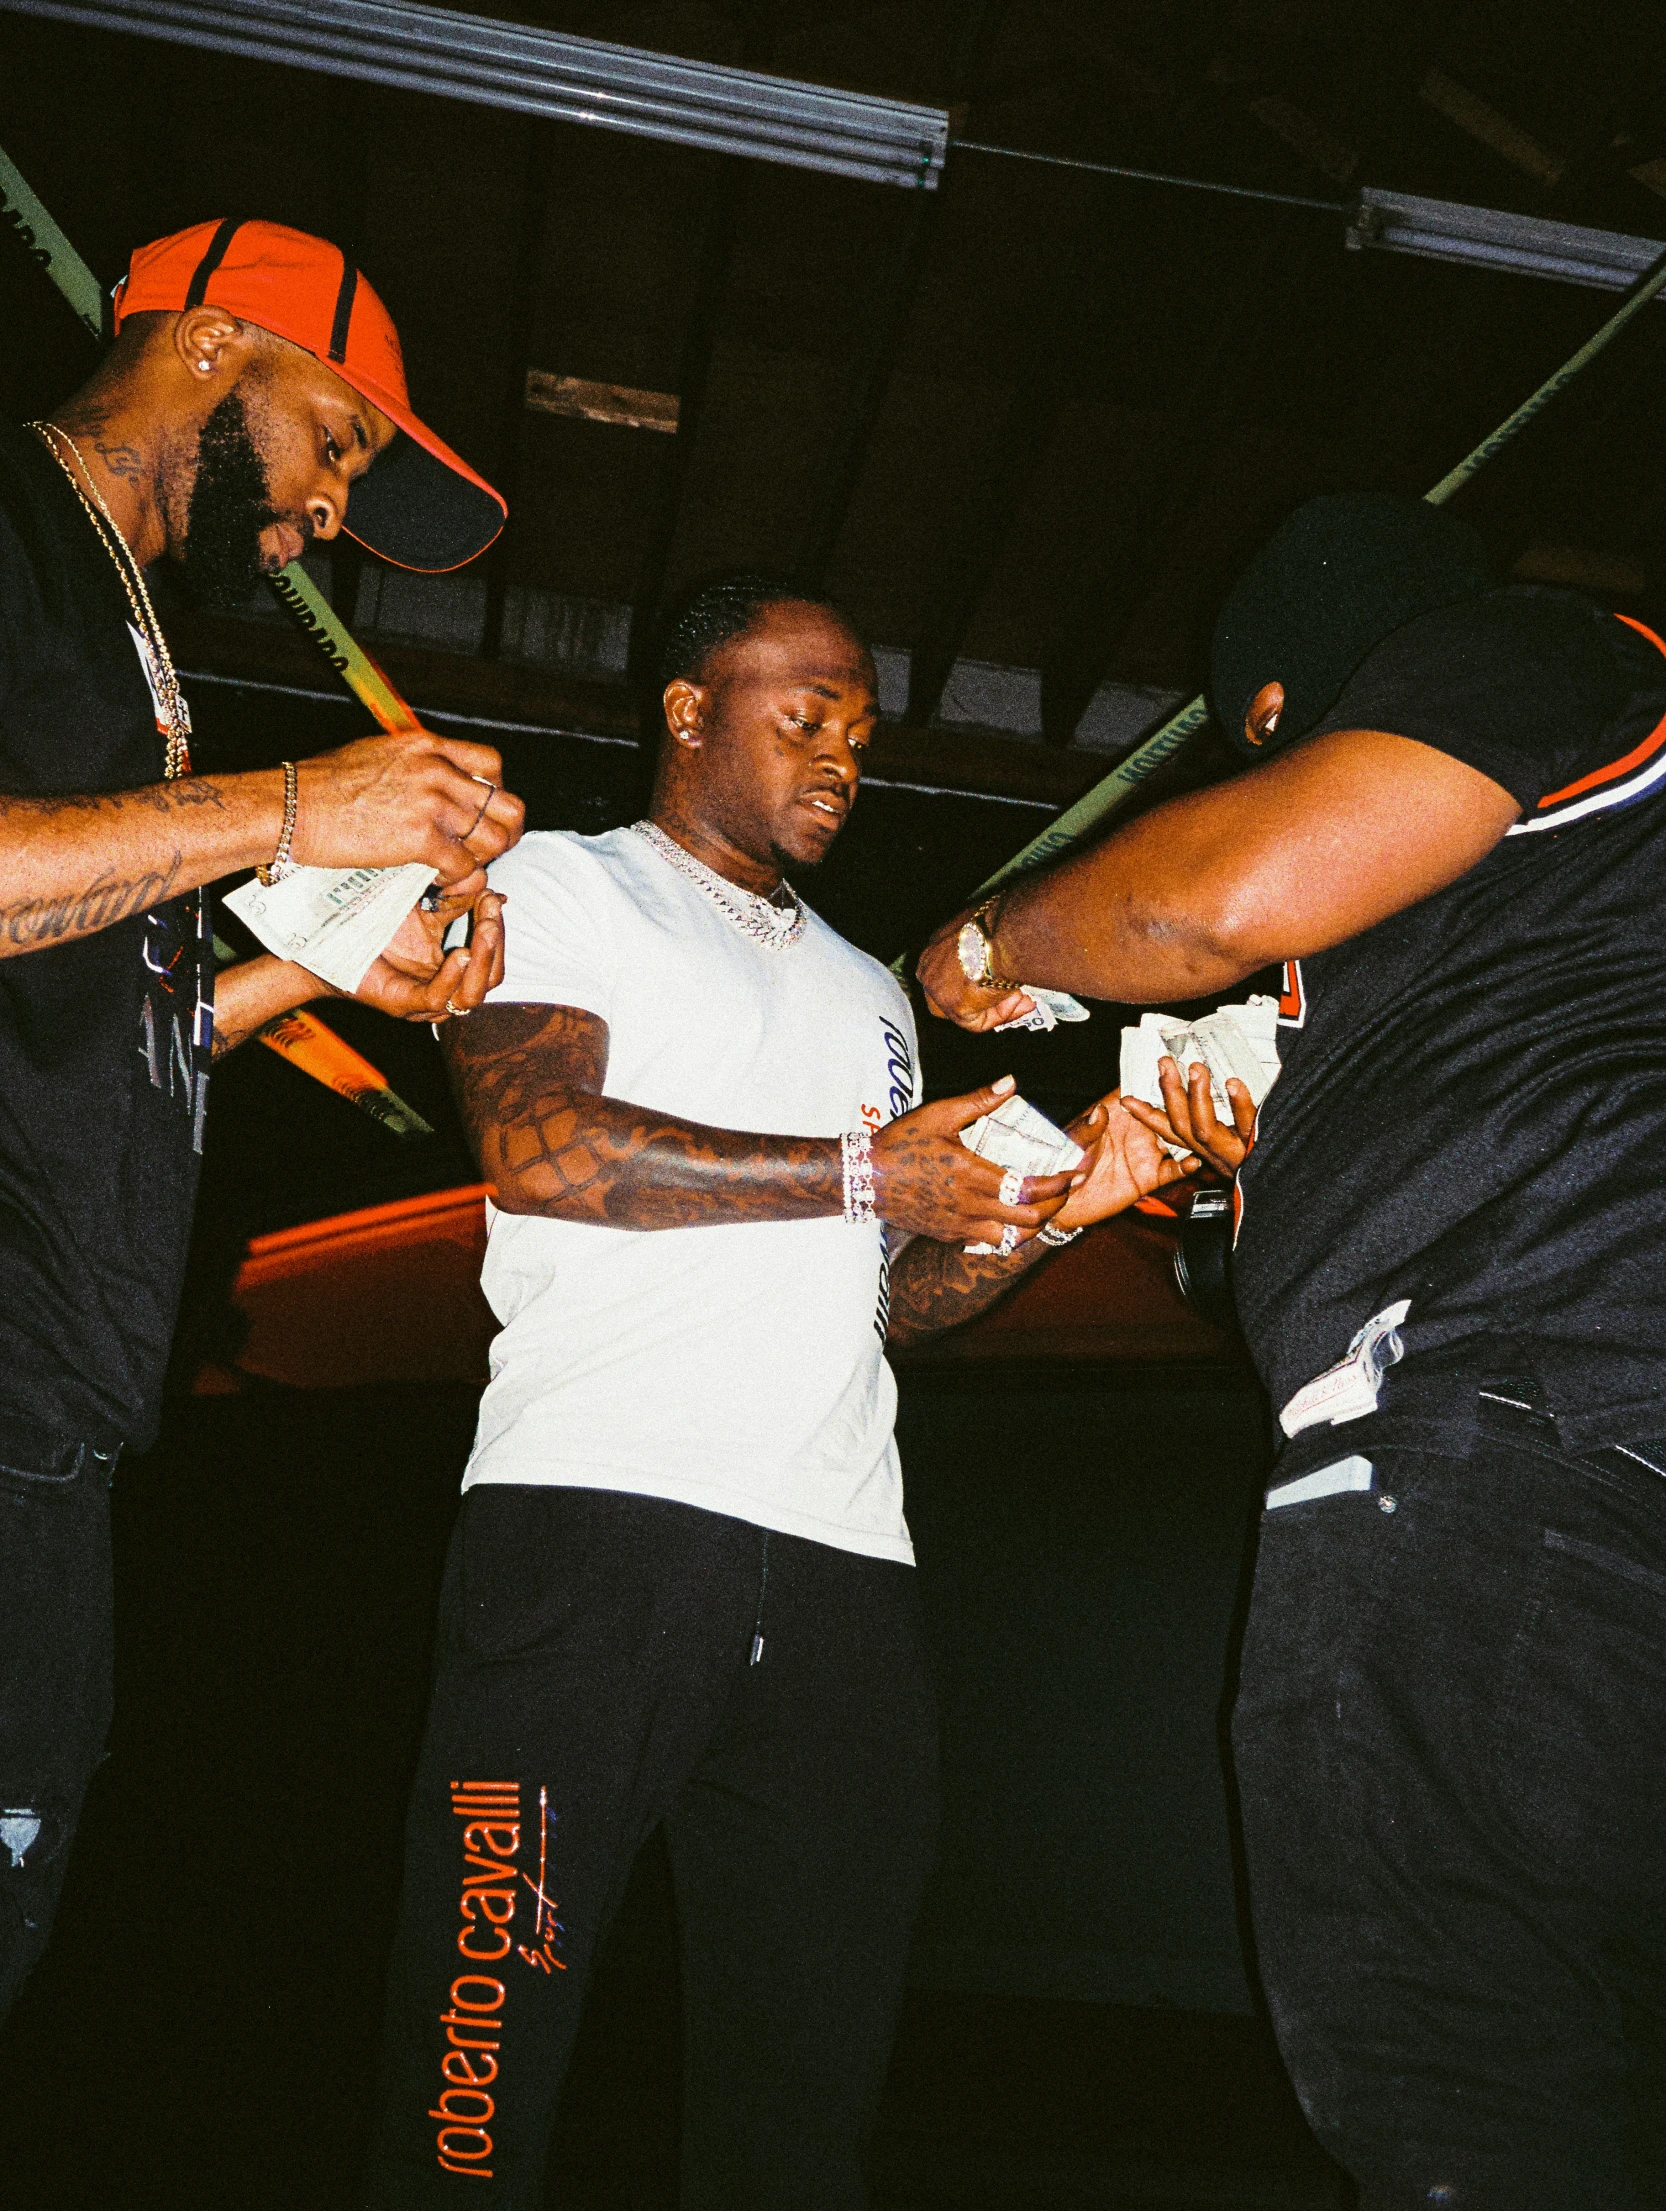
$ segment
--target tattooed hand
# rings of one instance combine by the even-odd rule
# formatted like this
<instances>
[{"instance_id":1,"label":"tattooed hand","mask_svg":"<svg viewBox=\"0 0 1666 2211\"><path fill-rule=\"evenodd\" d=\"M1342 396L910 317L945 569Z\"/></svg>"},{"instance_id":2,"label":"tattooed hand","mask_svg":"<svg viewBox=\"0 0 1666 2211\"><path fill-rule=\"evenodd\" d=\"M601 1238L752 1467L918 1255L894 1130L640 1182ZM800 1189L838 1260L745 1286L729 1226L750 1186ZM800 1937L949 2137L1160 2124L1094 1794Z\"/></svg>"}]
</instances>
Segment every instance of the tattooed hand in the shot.
<instances>
[{"instance_id":1,"label":"tattooed hand","mask_svg":"<svg viewBox=\"0 0 1666 2211\"><path fill-rule=\"evenodd\" d=\"M1016 1205L1002 1205L997 1198L1004 1172L996 1163L977 1157L960 1140L960 1131L998 1106L1015 1088L1009 1075L979 1092L917 1108L876 1133L872 1148L877 1213L889 1223L908 1232L959 1245L971 1242L999 1243L1004 1227L1016 1227L1023 1243L1058 1212L1080 1172L1025 1179Z\"/></svg>"},{"instance_id":2,"label":"tattooed hand","mask_svg":"<svg viewBox=\"0 0 1666 2211\"><path fill-rule=\"evenodd\" d=\"M493 748L416 730L364 739L298 763L298 801L292 851L298 864L337 867L392 866L416 860L433 867L452 896L469 902L485 888L485 867L518 841L525 823L523 802L501 788L502 760Z\"/></svg>"}]
</instances>

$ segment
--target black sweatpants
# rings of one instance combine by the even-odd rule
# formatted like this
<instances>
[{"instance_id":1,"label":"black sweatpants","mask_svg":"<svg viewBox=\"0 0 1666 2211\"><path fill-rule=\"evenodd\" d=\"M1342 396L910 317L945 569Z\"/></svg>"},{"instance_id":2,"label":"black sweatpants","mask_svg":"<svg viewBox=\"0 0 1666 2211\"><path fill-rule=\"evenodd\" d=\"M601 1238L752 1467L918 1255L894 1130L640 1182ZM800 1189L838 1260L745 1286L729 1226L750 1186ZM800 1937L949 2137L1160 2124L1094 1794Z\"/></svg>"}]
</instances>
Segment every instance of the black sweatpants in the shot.
<instances>
[{"instance_id":1,"label":"black sweatpants","mask_svg":"<svg viewBox=\"0 0 1666 2211\"><path fill-rule=\"evenodd\" d=\"M480 1485L465 1497L442 1592L436 1685L408 1823L405 1882L390 1984L380 2122L367 2199L373 2211L456 2203L537 2211L554 2111L596 1952L643 1839L664 1821L676 1889L685 1994L684 2211L859 2211L866 2200L862 2166L886 2069L914 1915L936 1832L936 1726L916 1618L913 1571L674 1502L575 1488Z\"/></svg>"},{"instance_id":2,"label":"black sweatpants","mask_svg":"<svg viewBox=\"0 0 1666 2211\"><path fill-rule=\"evenodd\" d=\"M104 1751L111 1710L113 1640L109 1487L118 1453L50 1434L26 1422L0 1417L0 2020L4 2017L48 1939L84 1794Z\"/></svg>"},{"instance_id":3,"label":"black sweatpants","mask_svg":"<svg viewBox=\"0 0 1666 2211\"><path fill-rule=\"evenodd\" d=\"M1341 1431L1333 1458L1356 1453L1372 1464L1371 1486L1270 1509L1264 1519L1233 1734L1259 1964L1281 2050L1315 2134L1360 2183L1362 2211L1658 2211L1666 2199L1666 1479L1666 1448L1568 1453L1549 1422L1491 1404L1476 1437L1376 1444L1370 1419ZM1321 1459L1304 1436L1305 1464L1287 1453L1275 1484Z\"/></svg>"}]
</instances>

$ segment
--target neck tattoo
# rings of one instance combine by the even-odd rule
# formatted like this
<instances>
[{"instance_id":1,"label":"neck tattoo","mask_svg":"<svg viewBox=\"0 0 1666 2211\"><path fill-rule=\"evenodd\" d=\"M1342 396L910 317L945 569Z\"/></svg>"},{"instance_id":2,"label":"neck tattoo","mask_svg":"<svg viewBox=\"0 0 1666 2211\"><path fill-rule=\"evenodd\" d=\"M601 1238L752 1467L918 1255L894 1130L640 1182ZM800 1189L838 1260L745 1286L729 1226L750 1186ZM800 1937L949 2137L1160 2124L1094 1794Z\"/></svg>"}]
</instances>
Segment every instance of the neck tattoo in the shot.
<instances>
[{"instance_id":1,"label":"neck tattoo","mask_svg":"<svg viewBox=\"0 0 1666 2211\"><path fill-rule=\"evenodd\" d=\"M650 820L644 819L630 825L669 863L702 891L731 925L771 950L785 950L799 939L806 923L806 909L784 878L770 898L743 889L704 864Z\"/></svg>"},{"instance_id":2,"label":"neck tattoo","mask_svg":"<svg viewBox=\"0 0 1666 2211\"><path fill-rule=\"evenodd\" d=\"M147 644L166 722L164 778L168 780L190 773L190 718L167 643L153 606L142 569L103 497L74 438L55 422L39 420L29 423L63 471L119 575L134 618L134 626ZM66 445L75 465L65 456Z\"/></svg>"}]
</instances>

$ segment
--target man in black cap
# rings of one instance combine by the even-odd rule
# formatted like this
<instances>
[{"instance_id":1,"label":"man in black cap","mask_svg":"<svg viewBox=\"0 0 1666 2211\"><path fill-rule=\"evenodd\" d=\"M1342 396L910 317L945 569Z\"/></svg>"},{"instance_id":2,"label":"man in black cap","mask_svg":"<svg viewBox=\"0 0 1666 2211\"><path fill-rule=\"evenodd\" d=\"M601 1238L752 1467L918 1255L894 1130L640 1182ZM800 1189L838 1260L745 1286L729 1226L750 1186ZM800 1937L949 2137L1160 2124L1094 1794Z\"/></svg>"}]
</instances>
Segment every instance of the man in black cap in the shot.
<instances>
[{"instance_id":1,"label":"man in black cap","mask_svg":"<svg viewBox=\"0 0 1666 2211\"><path fill-rule=\"evenodd\" d=\"M1129 1109L1237 1176L1237 1309L1284 1431L1264 1520L1233 1731L1259 1963L1282 2050L1315 2132L1359 2180L1365 2211L1438 2204L1460 2211L1635 2210L1666 2201L1659 2063L1666 1998L1666 937L1666 645L1570 592L1497 585L1474 534L1433 508L1384 498L1339 498L1302 508L1253 562L1219 619L1213 703L1255 770L1162 807L937 935L920 968L937 1010L975 1029L1017 1010L1011 976L1111 1000L1157 1003L1216 995L1281 962L1281 1072L1256 1121L1241 1090L1218 1123L1204 1077L1166 1068L1165 1114Z\"/></svg>"},{"instance_id":2,"label":"man in black cap","mask_svg":"<svg viewBox=\"0 0 1666 2211\"><path fill-rule=\"evenodd\" d=\"M369 543L418 567L460 564L497 534L503 505L410 411L391 319L337 247L272 224L211 222L139 250L120 293L115 342L89 381L42 422L0 428L0 2017L45 1943L87 1781L101 1755L111 1706L109 1486L119 1454L153 1439L190 1234L212 1059L326 988L301 965L263 956L215 972L207 885L257 865L273 881L297 863L340 869L422 863L440 878L450 911L484 893L484 866L516 839L522 819L494 750L415 730L245 775L193 773L188 714L145 573L166 556L199 605L237 607L260 579L354 521ZM439 1021L471 1012L503 970L498 901L482 895L471 949L441 955L443 911L412 914L356 995L401 1018Z\"/></svg>"}]
</instances>

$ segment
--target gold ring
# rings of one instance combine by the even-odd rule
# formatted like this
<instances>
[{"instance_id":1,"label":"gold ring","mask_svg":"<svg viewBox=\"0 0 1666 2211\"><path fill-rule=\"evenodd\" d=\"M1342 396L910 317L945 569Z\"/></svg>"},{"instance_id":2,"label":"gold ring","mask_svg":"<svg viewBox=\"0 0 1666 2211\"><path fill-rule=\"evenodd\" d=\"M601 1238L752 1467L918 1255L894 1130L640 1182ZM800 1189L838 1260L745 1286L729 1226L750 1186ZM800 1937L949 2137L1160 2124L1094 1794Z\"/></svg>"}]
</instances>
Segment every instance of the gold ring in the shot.
<instances>
[{"instance_id":1,"label":"gold ring","mask_svg":"<svg viewBox=\"0 0 1666 2211\"><path fill-rule=\"evenodd\" d=\"M450 1016L457 1019L466 1018L474 1009L470 1007L460 1007L448 996L445 1002L445 1012Z\"/></svg>"}]
</instances>

